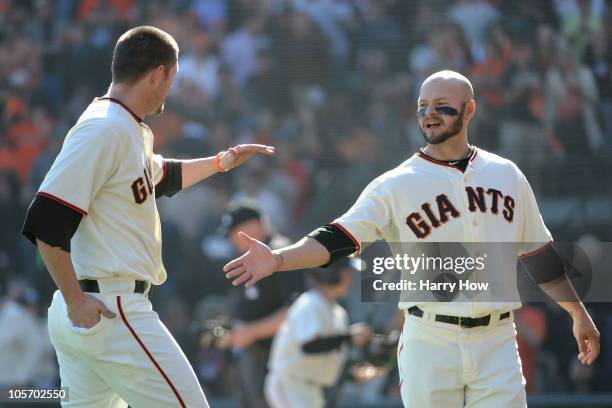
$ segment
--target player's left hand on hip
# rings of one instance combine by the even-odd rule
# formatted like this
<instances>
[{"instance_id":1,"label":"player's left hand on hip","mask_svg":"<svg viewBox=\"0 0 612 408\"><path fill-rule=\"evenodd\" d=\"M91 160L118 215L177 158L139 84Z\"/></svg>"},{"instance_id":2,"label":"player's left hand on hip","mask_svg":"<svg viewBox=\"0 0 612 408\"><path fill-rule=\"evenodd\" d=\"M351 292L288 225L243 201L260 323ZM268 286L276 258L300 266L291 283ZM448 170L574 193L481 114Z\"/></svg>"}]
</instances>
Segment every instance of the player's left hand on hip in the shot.
<instances>
[{"instance_id":1,"label":"player's left hand on hip","mask_svg":"<svg viewBox=\"0 0 612 408\"><path fill-rule=\"evenodd\" d=\"M578 345L579 353L577 358L584 364L589 365L593 363L598 357L600 350L600 334L587 312L579 315L573 319L573 333L576 339Z\"/></svg>"},{"instance_id":2,"label":"player's left hand on hip","mask_svg":"<svg viewBox=\"0 0 612 408\"><path fill-rule=\"evenodd\" d=\"M228 170L239 166L256 154L272 155L275 151L275 147L261 144L240 144L229 149L221 153L219 164L223 169Z\"/></svg>"},{"instance_id":3,"label":"player's left hand on hip","mask_svg":"<svg viewBox=\"0 0 612 408\"><path fill-rule=\"evenodd\" d=\"M276 256L266 244L253 238L242 232L239 232L239 238L247 242L249 249L245 254L227 263L223 268L227 279L233 279L232 283L235 287L246 282L245 287L251 287L259 280L269 276L277 270L280 264Z\"/></svg>"}]
</instances>

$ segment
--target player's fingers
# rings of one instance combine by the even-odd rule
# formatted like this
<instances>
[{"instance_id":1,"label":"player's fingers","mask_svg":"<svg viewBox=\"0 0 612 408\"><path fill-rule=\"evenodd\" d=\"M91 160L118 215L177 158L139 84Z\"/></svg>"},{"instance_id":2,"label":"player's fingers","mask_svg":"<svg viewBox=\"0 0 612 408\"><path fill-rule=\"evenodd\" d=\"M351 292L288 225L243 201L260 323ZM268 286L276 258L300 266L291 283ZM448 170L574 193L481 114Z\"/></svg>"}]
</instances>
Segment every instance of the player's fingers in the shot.
<instances>
[{"instance_id":1,"label":"player's fingers","mask_svg":"<svg viewBox=\"0 0 612 408\"><path fill-rule=\"evenodd\" d=\"M598 336L589 336L589 351L586 360L586 364L592 364L597 358L600 352L600 347L599 340Z\"/></svg>"},{"instance_id":2,"label":"player's fingers","mask_svg":"<svg viewBox=\"0 0 612 408\"><path fill-rule=\"evenodd\" d=\"M272 155L275 151L275 147L266 145L256 144L251 144L247 145L240 145L237 149L241 155L247 155L249 156L254 154L259 153L267 155Z\"/></svg>"},{"instance_id":3,"label":"player's fingers","mask_svg":"<svg viewBox=\"0 0 612 408\"><path fill-rule=\"evenodd\" d=\"M243 259L245 255L243 255L229 262L225 265L224 264L223 270L224 272L228 272L242 265Z\"/></svg>"},{"instance_id":4,"label":"player's fingers","mask_svg":"<svg viewBox=\"0 0 612 408\"><path fill-rule=\"evenodd\" d=\"M242 266L240 266L226 273L226 277L227 279L231 279L237 277L245 272L247 270Z\"/></svg>"},{"instance_id":5,"label":"player's fingers","mask_svg":"<svg viewBox=\"0 0 612 408\"><path fill-rule=\"evenodd\" d=\"M260 279L257 278L253 275L244 286L248 288L251 287Z\"/></svg>"},{"instance_id":6,"label":"player's fingers","mask_svg":"<svg viewBox=\"0 0 612 408\"><path fill-rule=\"evenodd\" d=\"M99 309L101 314L108 318L115 318L116 316L116 314L106 307L106 305L102 302L100 302L100 309Z\"/></svg>"},{"instance_id":7,"label":"player's fingers","mask_svg":"<svg viewBox=\"0 0 612 408\"><path fill-rule=\"evenodd\" d=\"M232 281L232 285L235 286L237 286L245 282L251 278L252 276L250 273L246 272L234 280Z\"/></svg>"}]
</instances>

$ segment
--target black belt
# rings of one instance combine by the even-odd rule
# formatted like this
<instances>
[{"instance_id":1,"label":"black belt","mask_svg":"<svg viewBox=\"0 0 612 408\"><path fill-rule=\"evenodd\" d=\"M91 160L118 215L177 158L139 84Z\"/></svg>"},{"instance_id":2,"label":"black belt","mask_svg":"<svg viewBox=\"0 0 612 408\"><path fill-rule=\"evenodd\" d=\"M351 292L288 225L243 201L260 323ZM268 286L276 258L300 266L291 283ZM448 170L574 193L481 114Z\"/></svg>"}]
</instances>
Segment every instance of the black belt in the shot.
<instances>
[{"instance_id":1,"label":"black belt","mask_svg":"<svg viewBox=\"0 0 612 408\"><path fill-rule=\"evenodd\" d=\"M84 292L100 293L99 285L97 280L88 279L84 279L78 281L81 288ZM134 293L144 294L149 284L145 281L139 280L135 281ZM148 294L150 296L152 289L152 285Z\"/></svg>"},{"instance_id":2,"label":"black belt","mask_svg":"<svg viewBox=\"0 0 612 408\"><path fill-rule=\"evenodd\" d=\"M491 315L487 315L479 318L463 317L443 315L436 314L435 319L436 321L445 323L458 325L463 328L472 328L482 326L488 326L490 322ZM408 313L418 317L422 317L424 313L421 309L416 306L414 306L408 309ZM510 317L510 311L500 314L499 321Z\"/></svg>"}]
</instances>

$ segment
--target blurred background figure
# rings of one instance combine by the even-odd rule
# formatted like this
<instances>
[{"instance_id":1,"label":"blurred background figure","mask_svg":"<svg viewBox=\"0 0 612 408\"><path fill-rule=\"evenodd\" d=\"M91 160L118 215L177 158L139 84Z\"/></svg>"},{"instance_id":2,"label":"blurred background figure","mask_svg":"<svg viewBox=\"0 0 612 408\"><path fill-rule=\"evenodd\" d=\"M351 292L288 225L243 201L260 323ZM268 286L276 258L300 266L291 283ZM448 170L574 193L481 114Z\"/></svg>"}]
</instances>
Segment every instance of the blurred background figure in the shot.
<instances>
[{"instance_id":1,"label":"blurred background figure","mask_svg":"<svg viewBox=\"0 0 612 408\"><path fill-rule=\"evenodd\" d=\"M363 323L355 323L350 326L347 312L337 301L346 296L351 286L352 272L349 261L345 260L326 268L308 270L307 277L310 289L299 297L289 309L286 318L274 340L269 366L270 372L266 379L265 389L266 399L272 408L322 408L326 406L325 389L336 384L340 377L347 358L350 345L362 348L367 344L372 334L371 329Z\"/></svg>"},{"instance_id":2,"label":"blurred background figure","mask_svg":"<svg viewBox=\"0 0 612 408\"><path fill-rule=\"evenodd\" d=\"M261 282L249 288L243 287L235 288L231 331L226 340L232 348L235 366L234 368L239 406L246 408L264 408L268 406L263 395L264 380L267 373L267 363L269 358L272 339L285 319L289 305L302 288L300 277L279 274L268 282ZM229 238L237 254L242 254L248 249L248 243L240 234L241 232L260 239L272 248L277 248L287 245L290 241L272 230L253 203L241 202L230 207L222 219L221 229Z\"/></svg>"},{"instance_id":3,"label":"blurred background figure","mask_svg":"<svg viewBox=\"0 0 612 408\"><path fill-rule=\"evenodd\" d=\"M36 384L40 385L43 376L48 368L50 360L50 354L49 341L45 326L39 322L37 315L39 311L38 297L34 289L21 280L12 279L0 294L0 351L0 390L22 386L32 386Z\"/></svg>"}]
</instances>

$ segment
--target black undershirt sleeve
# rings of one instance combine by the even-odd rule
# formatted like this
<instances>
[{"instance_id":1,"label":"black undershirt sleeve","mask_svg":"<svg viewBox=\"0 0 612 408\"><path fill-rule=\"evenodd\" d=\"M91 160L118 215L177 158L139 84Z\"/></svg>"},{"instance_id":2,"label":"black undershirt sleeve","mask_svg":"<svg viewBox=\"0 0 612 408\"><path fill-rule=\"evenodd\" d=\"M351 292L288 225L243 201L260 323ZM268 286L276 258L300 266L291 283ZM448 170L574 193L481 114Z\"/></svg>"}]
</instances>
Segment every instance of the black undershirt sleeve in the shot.
<instances>
[{"instance_id":1,"label":"black undershirt sleeve","mask_svg":"<svg viewBox=\"0 0 612 408\"><path fill-rule=\"evenodd\" d=\"M523 258L520 261L536 284L540 284L548 282L560 277L566 272L560 257L552 245L549 245L546 249L534 255Z\"/></svg>"},{"instance_id":2,"label":"black undershirt sleeve","mask_svg":"<svg viewBox=\"0 0 612 408\"><path fill-rule=\"evenodd\" d=\"M182 165L181 161L175 160L164 159L165 172L166 172L163 178L155 187L155 192L156 198L163 196L171 197L182 190Z\"/></svg>"},{"instance_id":3,"label":"black undershirt sleeve","mask_svg":"<svg viewBox=\"0 0 612 408\"><path fill-rule=\"evenodd\" d=\"M327 337L323 337L312 340L302 345L302 351L307 354L313 354L326 352L339 349L343 344L351 340L351 336L348 334L339 335Z\"/></svg>"},{"instance_id":4,"label":"black undershirt sleeve","mask_svg":"<svg viewBox=\"0 0 612 408\"><path fill-rule=\"evenodd\" d=\"M70 241L77 229L82 218L82 214L56 201L44 196L37 195L30 206L28 210L24 224L22 228L22 234L36 246L36 238L53 247L59 247L67 252L70 252Z\"/></svg>"},{"instance_id":5,"label":"black undershirt sleeve","mask_svg":"<svg viewBox=\"0 0 612 408\"><path fill-rule=\"evenodd\" d=\"M331 224L327 224L318 228L309 234L308 235L316 240L326 248L330 254L330 258L329 262L321 267L326 267L342 258L355 253L358 249L354 242L342 229L335 225Z\"/></svg>"}]
</instances>

